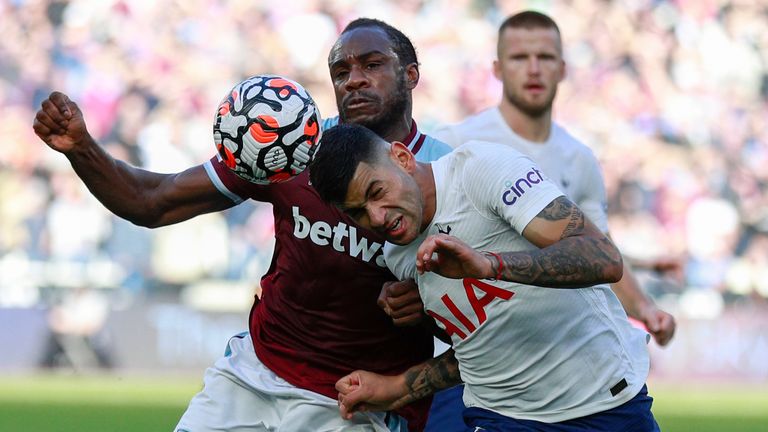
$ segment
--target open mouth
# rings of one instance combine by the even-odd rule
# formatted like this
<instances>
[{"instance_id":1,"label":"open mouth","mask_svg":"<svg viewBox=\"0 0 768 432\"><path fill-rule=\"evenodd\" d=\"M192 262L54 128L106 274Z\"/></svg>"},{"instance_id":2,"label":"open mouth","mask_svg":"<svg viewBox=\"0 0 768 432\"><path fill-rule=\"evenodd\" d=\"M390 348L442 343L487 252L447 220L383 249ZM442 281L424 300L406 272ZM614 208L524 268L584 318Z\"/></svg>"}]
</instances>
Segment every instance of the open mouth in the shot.
<instances>
[{"instance_id":1,"label":"open mouth","mask_svg":"<svg viewBox=\"0 0 768 432\"><path fill-rule=\"evenodd\" d=\"M403 222L403 220L402 216L398 216L387 228L386 231L389 235L394 236L398 235L403 225L402 220Z\"/></svg>"}]
</instances>

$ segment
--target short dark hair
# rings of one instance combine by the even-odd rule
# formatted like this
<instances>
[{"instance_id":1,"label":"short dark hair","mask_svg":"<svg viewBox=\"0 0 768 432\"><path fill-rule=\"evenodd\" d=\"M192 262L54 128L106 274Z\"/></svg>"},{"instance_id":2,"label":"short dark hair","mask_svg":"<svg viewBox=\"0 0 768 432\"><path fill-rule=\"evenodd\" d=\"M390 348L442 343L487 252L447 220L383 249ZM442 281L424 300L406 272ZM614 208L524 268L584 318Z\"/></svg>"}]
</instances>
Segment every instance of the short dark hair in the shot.
<instances>
[{"instance_id":1,"label":"short dark hair","mask_svg":"<svg viewBox=\"0 0 768 432\"><path fill-rule=\"evenodd\" d=\"M318 147L309 166L310 178L312 185L324 201L337 205L343 204L346 198L347 192L358 166L362 162L370 163L376 160L381 153L381 138L368 128L359 125L346 123L338 125L324 131Z\"/></svg>"},{"instance_id":2,"label":"short dark hair","mask_svg":"<svg viewBox=\"0 0 768 432\"><path fill-rule=\"evenodd\" d=\"M418 65L418 61L416 51L410 39L403 33L399 30L383 21L377 19L367 18L357 18L348 24L340 34L348 33L347 32L358 28L369 27L373 27L381 29L386 33L393 46L394 51L398 57L401 66L407 66L408 64L415 63Z\"/></svg>"},{"instance_id":3,"label":"short dark hair","mask_svg":"<svg viewBox=\"0 0 768 432\"><path fill-rule=\"evenodd\" d=\"M555 29L559 35L560 33L560 29L554 20L549 16L539 12L530 10L526 11L520 12L505 19L499 27L499 37L506 28L524 28L529 29L536 28Z\"/></svg>"},{"instance_id":4,"label":"short dark hair","mask_svg":"<svg viewBox=\"0 0 768 432\"><path fill-rule=\"evenodd\" d=\"M502 35L507 28L516 29L514 28L535 29L554 29L560 39L561 35L559 27L553 19L547 15L539 12L528 10L516 14L509 17L503 21L498 30L497 45L497 52L501 58L501 49ZM558 42L559 51L562 51L562 43Z\"/></svg>"}]
</instances>

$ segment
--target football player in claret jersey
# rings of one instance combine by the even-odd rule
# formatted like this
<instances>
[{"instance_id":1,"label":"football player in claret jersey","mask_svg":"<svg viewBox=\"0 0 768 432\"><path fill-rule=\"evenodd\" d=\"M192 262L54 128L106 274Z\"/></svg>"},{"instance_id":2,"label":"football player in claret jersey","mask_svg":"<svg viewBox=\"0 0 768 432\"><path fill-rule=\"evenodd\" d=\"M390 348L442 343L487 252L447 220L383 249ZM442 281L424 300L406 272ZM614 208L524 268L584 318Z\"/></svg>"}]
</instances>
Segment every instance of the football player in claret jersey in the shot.
<instances>
[{"instance_id":1,"label":"football player in claret jersey","mask_svg":"<svg viewBox=\"0 0 768 432\"><path fill-rule=\"evenodd\" d=\"M393 377L357 370L337 383L342 414L390 409L464 381L464 420L471 430L511 431L516 430L595 430L658 431L645 385L648 372L647 333L631 326L619 301L607 284L622 278L622 258L615 246L526 156L502 144L471 141L433 163L419 163L402 142L389 143L360 125L340 125L327 131L309 169L312 183L322 198L338 206L362 225L384 235L386 264L398 278L415 278L427 314L451 337L452 348L440 356Z\"/></svg>"},{"instance_id":2,"label":"football player in claret jersey","mask_svg":"<svg viewBox=\"0 0 768 432\"><path fill-rule=\"evenodd\" d=\"M44 102L35 119L34 132L53 149L63 153L91 192L112 212L141 226L156 227L180 222L204 213L223 210L250 199L273 204L276 242L272 264L261 280L262 295L252 306L248 333L231 338L226 354L206 371L204 389L193 398L177 427L178 431L249 430L316 430L417 431L423 429L429 402L412 405L394 413L363 413L347 420L338 415L335 382L350 371L365 368L384 374L397 374L432 356L432 333L423 326L400 328L376 304L383 283L395 280L383 262L383 237L358 225L336 208L323 202L309 183L307 171L288 182L261 186L240 179L217 158L176 174L160 174L132 167L106 153L88 133L81 111L65 95L55 92ZM378 20L357 19L345 28L330 53L329 65L341 122L363 122L389 140L401 140L421 160L433 160L448 152L449 147L420 133L411 116L411 92L419 81L418 61L412 43L400 31ZM326 120L324 127L337 123L338 119Z\"/></svg>"}]
</instances>

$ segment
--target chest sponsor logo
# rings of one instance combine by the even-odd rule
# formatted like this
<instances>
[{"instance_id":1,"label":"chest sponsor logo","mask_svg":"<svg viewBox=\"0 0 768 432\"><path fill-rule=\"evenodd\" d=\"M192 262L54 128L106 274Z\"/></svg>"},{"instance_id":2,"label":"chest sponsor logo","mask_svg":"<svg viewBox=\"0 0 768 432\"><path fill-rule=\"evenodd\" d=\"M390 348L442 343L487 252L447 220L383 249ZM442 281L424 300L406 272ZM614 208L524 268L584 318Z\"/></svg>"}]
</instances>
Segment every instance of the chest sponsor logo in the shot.
<instances>
[{"instance_id":1,"label":"chest sponsor logo","mask_svg":"<svg viewBox=\"0 0 768 432\"><path fill-rule=\"evenodd\" d=\"M507 181L505 185L507 188L502 195L502 201L507 205L514 205L520 197L526 194L526 192L544 180L544 179L540 171L536 168L533 168L523 176L513 181Z\"/></svg>"},{"instance_id":2,"label":"chest sponsor logo","mask_svg":"<svg viewBox=\"0 0 768 432\"><path fill-rule=\"evenodd\" d=\"M380 267L385 268L386 266L382 252L383 244L364 237L356 227L340 221L334 226L324 221L311 222L307 217L301 215L299 206L292 206L292 213L294 220L294 228L293 235L299 239L308 239L313 243L319 246L330 247L339 252L344 253L367 262L373 262Z\"/></svg>"},{"instance_id":3,"label":"chest sponsor logo","mask_svg":"<svg viewBox=\"0 0 768 432\"><path fill-rule=\"evenodd\" d=\"M447 293L442 296L441 300L445 306L451 313L451 317L447 318L442 316L433 310L427 309L426 313L440 323L449 337L455 334L458 337L463 340L487 320L487 315L484 308L496 298L506 301L513 297L515 293L489 284L476 279L467 278L462 281L467 300L471 306L474 313L474 320L477 324L457 307L455 303ZM478 297L477 291L484 293L481 297Z\"/></svg>"}]
</instances>

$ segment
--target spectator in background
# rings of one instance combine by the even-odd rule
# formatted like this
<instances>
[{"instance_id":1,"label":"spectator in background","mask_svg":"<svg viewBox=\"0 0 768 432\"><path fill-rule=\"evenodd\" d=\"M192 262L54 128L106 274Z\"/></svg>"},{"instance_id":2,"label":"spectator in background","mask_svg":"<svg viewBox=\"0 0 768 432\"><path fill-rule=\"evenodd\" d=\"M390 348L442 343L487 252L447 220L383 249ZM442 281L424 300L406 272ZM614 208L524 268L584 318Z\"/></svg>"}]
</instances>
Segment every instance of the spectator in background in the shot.
<instances>
[{"instance_id":1,"label":"spectator in background","mask_svg":"<svg viewBox=\"0 0 768 432\"><path fill-rule=\"evenodd\" d=\"M112 361L103 331L109 311L109 305L105 296L93 288L81 286L67 291L61 301L51 307L48 316L48 321L50 333L46 349L41 362L41 366L49 368L68 366L77 371L97 367L108 368L112 366Z\"/></svg>"}]
</instances>

